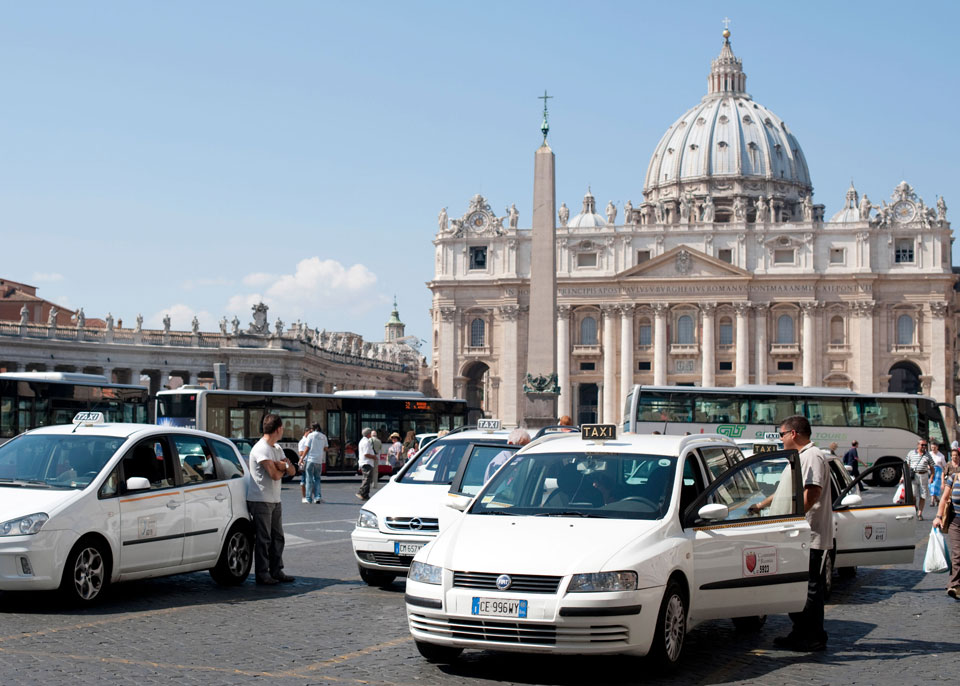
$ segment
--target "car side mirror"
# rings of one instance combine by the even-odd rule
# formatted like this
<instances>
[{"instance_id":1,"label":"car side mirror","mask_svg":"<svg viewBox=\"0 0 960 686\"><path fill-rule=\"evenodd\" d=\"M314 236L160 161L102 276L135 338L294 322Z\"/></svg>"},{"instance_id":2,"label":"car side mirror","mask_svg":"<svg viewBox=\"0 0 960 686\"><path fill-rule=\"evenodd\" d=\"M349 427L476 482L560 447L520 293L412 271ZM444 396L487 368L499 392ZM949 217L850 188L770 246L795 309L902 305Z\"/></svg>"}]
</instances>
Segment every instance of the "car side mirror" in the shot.
<instances>
[{"instance_id":1,"label":"car side mirror","mask_svg":"<svg viewBox=\"0 0 960 686\"><path fill-rule=\"evenodd\" d=\"M862 505L863 501L861 496L856 493L848 493L841 501L841 506L846 507L856 507Z\"/></svg>"},{"instance_id":2,"label":"car side mirror","mask_svg":"<svg viewBox=\"0 0 960 686\"><path fill-rule=\"evenodd\" d=\"M698 517L703 520L712 521L722 520L727 518L729 514L729 509L726 505L720 504L707 504L702 506L698 512Z\"/></svg>"},{"instance_id":3,"label":"car side mirror","mask_svg":"<svg viewBox=\"0 0 960 686\"><path fill-rule=\"evenodd\" d=\"M448 498L445 504L448 507L461 512L466 510L472 500L472 497L458 494L448 494Z\"/></svg>"},{"instance_id":4,"label":"car side mirror","mask_svg":"<svg viewBox=\"0 0 960 686\"><path fill-rule=\"evenodd\" d=\"M126 491L134 491L149 490L151 486L150 481L144 477L131 477L126 480Z\"/></svg>"}]
</instances>

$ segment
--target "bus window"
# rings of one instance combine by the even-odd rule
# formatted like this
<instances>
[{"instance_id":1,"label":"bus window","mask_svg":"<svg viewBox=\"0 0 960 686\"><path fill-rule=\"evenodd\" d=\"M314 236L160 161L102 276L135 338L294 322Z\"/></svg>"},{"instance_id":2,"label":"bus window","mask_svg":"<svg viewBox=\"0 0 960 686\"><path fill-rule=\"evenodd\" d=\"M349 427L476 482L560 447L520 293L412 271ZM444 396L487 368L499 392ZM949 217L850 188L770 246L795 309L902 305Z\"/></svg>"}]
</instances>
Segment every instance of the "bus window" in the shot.
<instances>
[{"instance_id":1,"label":"bus window","mask_svg":"<svg viewBox=\"0 0 960 686\"><path fill-rule=\"evenodd\" d=\"M862 400L864 426L906 429L916 435L919 431L918 411L915 401L906 399L867 398Z\"/></svg>"},{"instance_id":2,"label":"bus window","mask_svg":"<svg viewBox=\"0 0 960 686\"><path fill-rule=\"evenodd\" d=\"M746 404L734 397L730 397L709 395L696 397L694 405L694 421L702 423L743 423L747 419L741 413L745 414Z\"/></svg>"},{"instance_id":3,"label":"bus window","mask_svg":"<svg viewBox=\"0 0 960 686\"><path fill-rule=\"evenodd\" d=\"M13 410L13 398L4 397L0 399L0 437L5 438L13 437L16 433L16 429L15 416Z\"/></svg>"},{"instance_id":4,"label":"bus window","mask_svg":"<svg viewBox=\"0 0 960 686\"><path fill-rule=\"evenodd\" d=\"M244 438L249 437L246 431L246 415L245 410L239 409L229 409L229 432L228 437L233 438Z\"/></svg>"},{"instance_id":5,"label":"bus window","mask_svg":"<svg viewBox=\"0 0 960 686\"><path fill-rule=\"evenodd\" d=\"M641 390L637 412L639 421L690 422L693 417L693 399L691 395L682 393L650 392Z\"/></svg>"},{"instance_id":6,"label":"bus window","mask_svg":"<svg viewBox=\"0 0 960 686\"><path fill-rule=\"evenodd\" d=\"M927 437L930 441L946 445L946 439L945 428L940 410L936 403L924 398L918 399L919 405L919 420L920 436Z\"/></svg>"},{"instance_id":7,"label":"bus window","mask_svg":"<svg viewBox=\"0 0 960 686\"><path fill-rule=\"evenodd\" d=\"M749 417L746 423L763 424L775 424L790 416L803 414L803 402L801 398L790 396L772 396L768 397L753 397L751 401Z\"/></svg>"},{"instance_id":8,"label":"bus window","mask_svg":"<svg viewBox=\"0 0 960 686\"><path fill-rule=\"evenodd\" d=\"M811 424L826 426L850 426L845 410L845 401L840 398L808 398L806 402L805 415Z\"/></svg>"}]
</instances>

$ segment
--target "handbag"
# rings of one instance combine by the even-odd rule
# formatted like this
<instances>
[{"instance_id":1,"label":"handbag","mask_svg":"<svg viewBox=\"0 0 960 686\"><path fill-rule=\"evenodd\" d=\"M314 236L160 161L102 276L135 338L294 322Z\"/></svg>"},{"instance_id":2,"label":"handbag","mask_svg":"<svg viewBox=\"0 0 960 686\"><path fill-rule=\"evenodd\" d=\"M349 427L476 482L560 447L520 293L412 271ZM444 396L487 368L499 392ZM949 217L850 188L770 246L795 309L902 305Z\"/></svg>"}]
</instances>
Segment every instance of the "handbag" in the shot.
<instances>
[{"instance_id":1,"label":"handbag","mask_svg":"<svg viewBox=\"0 0 960 686\"><path fill-rule=\"evenodd\" d=\"M928 539L928 543L924 563L924 571L927 573L943 573L950 571L949 557L946 542L940 529L936 528L932 528Z\"/></svg>"}]
</instances>

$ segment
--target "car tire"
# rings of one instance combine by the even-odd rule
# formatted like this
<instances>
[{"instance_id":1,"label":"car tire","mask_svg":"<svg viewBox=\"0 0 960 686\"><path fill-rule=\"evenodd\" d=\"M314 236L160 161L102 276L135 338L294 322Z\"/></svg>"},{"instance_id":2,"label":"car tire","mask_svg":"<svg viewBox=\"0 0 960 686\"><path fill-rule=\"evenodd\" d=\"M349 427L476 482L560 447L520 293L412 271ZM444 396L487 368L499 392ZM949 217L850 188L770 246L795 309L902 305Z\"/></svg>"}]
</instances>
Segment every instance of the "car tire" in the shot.
<instances>
[{"instance_id":1,"label":"car tire","mask_svg":"<svg viewBox=\"0 0 960 686\"><path fill-rule=\"evenodd\" d=\"M824 601L829 600L832 593L833 587L834 557L835 554L833 550L825 551L825 556L822 582L823 588L823 593Z\"/></svg>"},{"instance_id":2,"label":"car tire","mask_svg":"<svg viewBox=\"0 0 960 686\"><path fill-rule=\"evenodd\" d=\"M359 572L362 580L369 586L382 587L389 586L393 582L397 575L393 573L369 569L359 566Z\"/></svg>"},{"instance_id":3,"label":"car tire","mask_svg":"<svg viewBox=\"0 0 960 686\"><path fill-rule=\"evenodd\" d=\"M60 587L61 592L72 605L90 606L100 601L105 594L110 580L110 566L105 544L93 538L80 539L68 556L65 564Z\"/></svg>"},{"instance_id":4,"label":"car tire","mask_svg":"<svg viewBox=\"0 0 960 686\"><path fill-rule=\"evenodd\" d=\"M754 616L731 618L736 631L742 633L758 633L764 625L768 615L760 615Z\"/></svg>"},{"instance_id":5,"label":"car tire","mask_svg":"<svg viewBox=\"0 0 960 686\"><path fill-rule=\"evenodd\" d=\"M855 577L857 573L857 567L848 567L838 568L837 571L839 578L844 579L849 579Z\"/></svg>"},{"instance_id":6,"label":"car tire","mask_svg":"<svg viewBox=\"0 0 960 686\"><path fill-rule=\"evenodd\" d=\"M210 574L216 583L225 586L234 586L243 583L249 575L253 562L253 536L249 527L237 524L230 531L227 536L215 567L210 570Z\"/></svg>"},{"instance_id":7,"label":"car tire","mask_svg":"<svg viewBox=\"0 0 960 686\"><path fill-rule=\"evenodd\" d=\"M436 645L419 641L415 641L417 649L420 653L428 662L433 663L449 664L455 662L462 652L463 648Z\"/></svg>"},{"instance_id":8,"label":"car tire","mask_svg":"<svg viewBox=\"0 0 960 686\"><path fill-rule=\"evenodd\" d=\"M687 604L686 595L680 584L673 579L668 584L660 607L650 654L657 666L664 671L671 671L677 667L681 658L687 623Z\"/></svg>"}]
</instances>

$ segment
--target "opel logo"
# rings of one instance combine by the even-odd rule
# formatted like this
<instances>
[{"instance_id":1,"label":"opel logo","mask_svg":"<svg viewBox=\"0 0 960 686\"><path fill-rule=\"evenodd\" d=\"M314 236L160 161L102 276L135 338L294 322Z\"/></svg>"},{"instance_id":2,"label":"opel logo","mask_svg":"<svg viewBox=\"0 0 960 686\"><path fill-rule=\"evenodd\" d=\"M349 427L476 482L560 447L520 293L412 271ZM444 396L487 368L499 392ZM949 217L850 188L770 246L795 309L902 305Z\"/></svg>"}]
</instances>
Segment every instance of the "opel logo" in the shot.
<instances>
[{"instance_id":1,"label":"opel logo","mask_svg":"<svg viewBox=\"0 0 960 686\"><path fill-rule=\"evenodd\" d=\"M422 527L422 522L420 518L414 516L409 522L409 528L412 530L420 530Z\"/></svg>"},{"instance_id":2,"label":"opel logo","mask_svg":"<svg viewBox=\"0 0 960 686\"><path fill-rule=\"evenodd\" d=\"M496 578L496 586L498 590L504 591L509 589L512 583L512 580L510 576L506 574L502 574Z\"/></svg>"}]
</instances>

